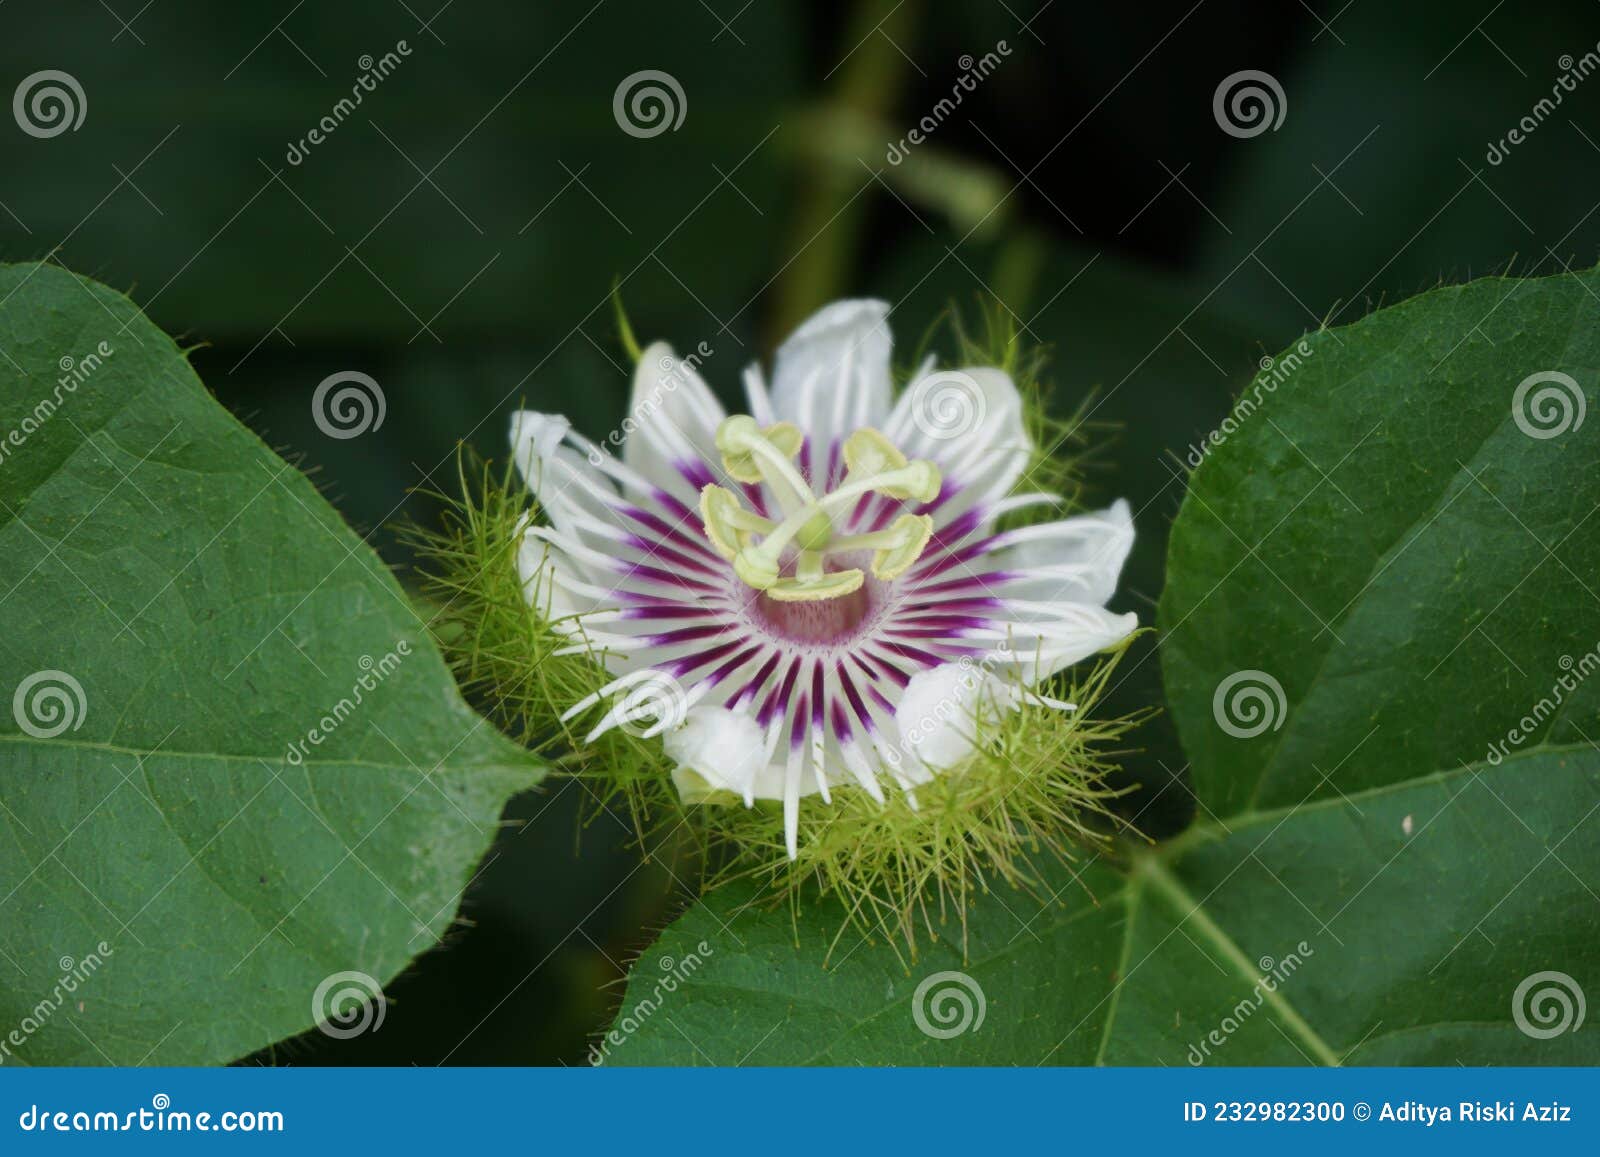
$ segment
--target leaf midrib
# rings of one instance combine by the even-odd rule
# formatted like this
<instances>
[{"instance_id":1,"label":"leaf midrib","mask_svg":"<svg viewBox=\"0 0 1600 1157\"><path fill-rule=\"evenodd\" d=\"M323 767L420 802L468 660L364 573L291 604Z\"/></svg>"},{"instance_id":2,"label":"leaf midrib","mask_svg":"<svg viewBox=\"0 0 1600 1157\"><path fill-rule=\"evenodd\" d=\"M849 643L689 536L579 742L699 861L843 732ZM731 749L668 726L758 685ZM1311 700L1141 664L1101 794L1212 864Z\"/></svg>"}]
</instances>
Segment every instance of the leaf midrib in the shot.
<instances>
[{"instance_id":1,"label":"leaf midrib","mask_svg":"<svg viewBox=\"0 0 1600 1157\"><path fill-rule=\"evenodd\" d=\"M1222 820L1197 824L1150 852L1138 853L1124 893L1128 914L1117 971L1118 981L1109 998L1110 1008L1094 1063L1100 1064L1115 1035L1115 1022L1127 978L1125 971L1132 947L1139 899L1146 878L1156 884L1174 907L1182 923L1193 921L1195 927L1221 951L1240 977L1254 985L1260 977L1232 937L1206 913L1204 900L1197 902L1170 867L1198 844L1225 840L1252 826L1285 820L1297 814L1342 808L1354 803L1415 788L1448 783L1476 772L1488 761L1479 761L1452 769L1442 769L1399 782L1283 808L1242 812L1226 819L1232 825L1224 829ZM1265 994L1265 1002L1295 1032L1323 1065L1342 1066L1342 1059L1278 989ZM1504 762L1575 753L1591 749L1588 743L1534 745L1512 754Z\"/></svg>"},{"instance_id":2,"label":"leaf midrib","mask_svg":"<svg viewBox=\"0 0 1600 1157\"><path fill-rule=\"evenodd\" d=\"M1119 979L1106 999L1110 1006L1093 1063L1100 1064L1115 1037L1116 1020L1127 978L1141 895L1149 888L1162 894L1179 917L1215 946L1241 979L1253 985L1260 979L1250 960L1230 934L1207 913L1204 901L1197 901L1171 868L1198 844L1227 839L1248 828L1283 821L1294 815L1332 810L1410 789L1449 783L1477 772L1487 760L1438 770L1402 781L1282 808L1248 811L1226 817L1229 828L1221 828L1222 820L1197 824L1153 850L1134 853L1131 870L1118 863L1110 866L1123 875L1123 888L1099 898L1095 905L1071 911L1047 927L1052 933L1092 914L1105 912L1119 902L1125 906L1125 918L1118 961L1113 974ZM1340 1055L1278 989L1263 995L1284 1029L1292 1031L1318 1063L1335 1068L1343 1064ZM912 997L908 991L857 1020L796 1064L809 1065L821 1062L858 1030L907 1003ZM1533 745L1508 756L1505 762L1575 753L1591 749L1587 743ZM990 954L965 963L970 973L977 973L1029 944L1015 941ZM738 984L718 983L707 985L735 993L753 993L796 1000L792 994ZM837 1005L827 1004L829 1012L841 1013Z\"/></svg>"},{"instance_id":3,"label":"leaf midrib","mask_svg":"<svg viewBox=\"0 0 1600 1157\"><path fill-rule=\"evenodd\" d=\"M1380 798L1415 788L1444 784L1498 766L1485 759L1463 763L1454 768L1433 770L1411 778L1356 791L1276 808L1247 810L1228 817L1196 823L1158 847L1157 853L1172 861L1198 844L1227 839L1241 831L1261 824L1284 821L1292 816L1342 808L1347 804ZM1499 766L1541 756L1558 756L1595 750L1588 741L1564 744L1541 743L1522 748L1504 757Z\"/></svg>"},{"instance_id":4,"label":"leaf midrib","mask_svg":"<svg viewBox=\"0 0 1600 1157\"><path fill-rule=\"evenodd\" d=\"M265 755L244 753L179 751L165 748L156 749L124 746L95 741L71 740L61 738L39 739L23 735L0 734L0 744L9 743L58 750L62 748L103 752L143 759L166 758L267 764L270 768L288 764L280 751ZM330 759L316 759L306 758L298 767L309 769L340 768L365 768L386 771L416 771L413 764L378 760ZM459 761L452 757L452 769L468 769L478 771L504 771L521 773L534 766L497 759L481 762Z\"/></svg>"},{"instance_id":5,"label":"leaf midrib","mask_svg":"<svg viewBox=\"0 0 1600 1157\"><path fill-rule=\"evenodd\" d=\"M1261 979L1252 962L1233 939L1205 910L1203 901L1196 901L1194 897L1158 855L1147 855L1140 858L1135 867L1136 878L1148 879L1179 912L1181 922L1192 922L1193 927L1216 947L1238 975L1255 987ZM1339 1067L1342 1062L1339 1055L1283 995L1280 988L1262 989L1263 1002L1277 1014L1279 1020L1307 1045L1316 1061L1328 1067ZM1131 943L1133 931L1131 922L1125 937ZM1112 1034L1108 1023L1107 1038Z\"/></svg>"}]
</instances>

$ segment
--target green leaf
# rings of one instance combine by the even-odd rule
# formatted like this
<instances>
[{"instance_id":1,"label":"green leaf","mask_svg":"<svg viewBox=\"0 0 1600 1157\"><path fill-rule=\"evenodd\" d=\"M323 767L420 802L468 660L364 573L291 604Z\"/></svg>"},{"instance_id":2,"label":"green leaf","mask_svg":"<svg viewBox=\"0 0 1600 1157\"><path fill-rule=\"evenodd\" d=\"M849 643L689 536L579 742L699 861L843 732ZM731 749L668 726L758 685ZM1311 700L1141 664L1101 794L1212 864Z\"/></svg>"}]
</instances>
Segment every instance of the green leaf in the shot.
<instances>
[{"instance_id":1,"label":"green leaf","mask_svg":"<svg viewBox=\"0 0 1600 1157\"><path fill-rule=\"evenodd\" d=\"M312 1026L314 992L330 974L356 971L386 982L447 929L508 797L538 781L540 767L470 711L396 581L308 482L212 400L175 346L123 295L49 265L0 266L0 591L6 626L0 638L0 777L0 1024L21 1027L0 1058L9 1063L204 1063L230 1060Z\"/></svg>"},{"instance_id":2,"label":"green leaf","mask_svg":"<svg viewBox=\"0 0 1600 1157\"><path fill-rule=\"evenodd\" d=\"M1600 524L1587 521L1600 503L1600 480L1594 470L1600 423L1587 422L1552 437L1533 437L1558 429L1564 402L1569 423L1593 407L1600 378L1599 277L1589 274L1530 280L1488 279L1423 295L1346 329L1319 333L1279 360L1290 376L1199 469L1174 531L1161 620L1168 695L1204 806L1226 815L1403 782L1478 761L1600 637ZM1281 684L1289 710L1257 738L1238 740L1217 724L1212 701L1223 678L1256 669ZM1586 687L1528 742L1570 743L1587 739L1600 697L1599 682ZM1566 373L1569 383L1536 382L1517 400L1519 384L1546 370Z\"/></svg>"},{"instance_id":3,"label":"green leaf","mask_svg":"<svg viewBox=\"0 0 1600 1157\"><path fill-rule=\"evenodd\" d=\"M749 905L761 899L743 884L720 889L690 908L635 966L615 1024L598 1043L607 1064L740 1065L829 1064L984 1064L1045 1057L1067 1029L1080 1020L1084 1031L1058 1063L1091 1062L1108 1009L1104 998L1116 969L1126 908L1124 880L1107 866L1095 865L1077 882L1063 872L1050 885L1063 889L1062 902L1043 909L1017 894L977 906L970 917L967 958L945 941L924 950L910 973L888 947L848 934L824 968L824 955L845 913L838 905L811 906L793 926L788 911ZM916 1027L917 988L927 976L958 970L976 982L984 995L982 1027L943 1040L925 1034ZM939 1029L938 1003L929 992L921 1003L930 1024ZM940 980L933 987L951 990L950 1011L957 1012L961 982ZM972 990L965 988L975 1019L977 1006Z\"/></svg>"},{"instance_id":4,"label":"green leaf","mask_svg":"<svg viewBox=\"0 0 1600 1157\"><path fill-rule=\"evenodd\" d=\"M1600 504L1596 426L1575 419L1596 405L1600 375L1600 278L1593 273L1542 280L1488 280L1424 295L1344 329L1314 334L1276 360L1283 375L1204 457L1174 530L1160 618L1168 698L1192 765L1202 820L1171 843L1083 873L1094 903L1067 874L1046 877L1052 903L996 892L972 910L969 955L938 945L905 971L884 947L843 943L823 968L838 909L812 905L794 924L747 893L715 892L674 925L635 970L607 1051L610 1063L774 1063L824 1060L881 1063L1545 1064L1600 1060L1600 1037L1589 1027L1546 1033L1600 972L1592 931L1600 893L1600 698L1584 678L1600 666L1599 536L1584 529ZM962 971L984 995L984 1020L947 1039L925 1033L914 1018L916 986L940 971ZM659 978L694 951L704 960L676 991L658 994ZM1537 382L1516 399L1519 384L1549 370L1572 379Z\"/></svg>"}]
</instances>

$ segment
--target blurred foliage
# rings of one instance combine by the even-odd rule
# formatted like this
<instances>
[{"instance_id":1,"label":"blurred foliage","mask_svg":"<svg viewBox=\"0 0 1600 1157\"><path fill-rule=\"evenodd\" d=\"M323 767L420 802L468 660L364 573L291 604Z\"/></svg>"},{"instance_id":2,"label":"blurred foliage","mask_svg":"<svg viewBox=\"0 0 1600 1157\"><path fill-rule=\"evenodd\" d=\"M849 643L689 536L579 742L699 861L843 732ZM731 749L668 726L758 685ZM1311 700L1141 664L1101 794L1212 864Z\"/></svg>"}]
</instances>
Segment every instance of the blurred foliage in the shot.
<instances>
[{"instance_id":1,"label":"blurred foliage","mask_svg":"<svg viewBox=\"0 0 1600 1157\"><path fill-rule=\"evenodd\" d=\"M1600 37L1600 9L1547 5L1533 21L1488 0L1424 0L1405 6L1217 2L1142 10L1006 0L788 3L380 0L291 7L290 0L81 4L15 0L0 9L0 79L8 91L39 68L71 71L89 96L83 128L46 141L0 130L0 257L47 255L130 291L160 325L205 346L193 358L207 384L271 443L305 463L352 522L398 565L407 561L388 525L433 514L409 489L446 483L457 439L499 456L509 411L521 401L602 434L619 420L628 384L607 298L616 278L640 338L711 346L707 377L731 400L742 365L766 354L792 321L830 297L875 292L891 298L904 350L947 304L997 294L1028 336L1053 347L1058 406L1117 426L1090 477L1090 503L1128 495L1141 529L1122 604L1153 617L1169 524L1184 486L1184 449L1213 426L1260 359L1326 318L1352 319L1380 300L1512 264L1521 271L1592 263L1597 248L1600 81L1585 82L1499 166L1484 156ZM520 801L450 949L429 955L393 990L394 1010L381 1035L280 1049L279 1060L577 1063L615 996L603 989L674 907L671 877L640 862L602 816L573 856L577 785ZM321 436L308 405L318 381L341 369L372 373L389 399L383 428L347 442ZM1146 753L1128 767L1147 831L1180 826L1190 806L1169 721L1140 730ZM1287 93L1283 127L1246 140L1220 132L1211 108L1217 83L1242 68L1270 72ZM642 68L669 71L687 94L682 128L645 140L621 132L611 114L617 83ZM284 155L356 83L362 54L382 55L405 38L413 53L299 166ZM1011 52L900 166L886 163L887 148L950 93L966 65L1005 40ZM1148 638L1123 663L1115 701L1129 710L1158 700L1157 658Z\"/></svg>"}]
</instances>

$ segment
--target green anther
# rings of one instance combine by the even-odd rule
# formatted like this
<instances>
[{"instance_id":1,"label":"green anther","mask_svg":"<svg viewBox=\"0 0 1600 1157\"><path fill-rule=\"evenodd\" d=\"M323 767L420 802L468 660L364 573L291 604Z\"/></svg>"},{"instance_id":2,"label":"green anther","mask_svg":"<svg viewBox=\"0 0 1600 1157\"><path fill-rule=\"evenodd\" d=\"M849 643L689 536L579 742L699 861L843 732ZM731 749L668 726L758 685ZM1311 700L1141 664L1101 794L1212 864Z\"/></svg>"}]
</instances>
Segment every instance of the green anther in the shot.
<instances>
[{"instance_id":1,"label":"green anther","mask_svg":"<svg viewBox=\"0 0 1600 1157\"><path fill-rule=\"evenodd\" d=\"M798 451L803 441L803 435L792 423L780 422L763 429L749 415L736 415L725 419L719 426L714 438L726 472L737 481L753 484L763 482L769 471L778 475L795 487L803 497L809 497L809 491L789 461Z\"/></svg>"},{"instance_id":2,"label":"green anther","mask_svg":"<svg viewBox=\"0 0 1600 1157\"><path fill-rule=\"evenodd\" d=\"M746 415L737 415L727 419L719 425L715 439L725 471L737 481L748 483L758 483L762 481L762 475L751 447L753 442L761 437L760 428L755 419Z\"/></svg>"},{"instance_id":3,"label":"green anther","mask_svg":"<svg viewBox=\"0 0 1600 1157\"><path fill-rule=\"evenodd\" d=\"M736 572L740 579L753 588L764 591L779 581L779 569L776 562L764 557L759 550L747 548L739 552L732 561Z\"/></svg>"},{"instance_id":4,"label":"green anther","mask_svg":"<svg viewBox=\"0 0 1600 1157\"><path fill-rule=\"evenodd\" d=\"M889 530L898 540L896 544L876 550L871 565L872 573L876 578L886 581L894 579L911 567L921 555L932 535L933 523L931 516L906 514L896 520Z\"/></svg>"},{"instance_id":5,"label":"green anther","mask_svg":"<svg viewBox=\"0 0 1600 1157\"><path fill-rule=\"evenodd\" d=\"M730 561L743 549L750 544L752 531L770 532L774 525L768 520L743 510L736 495L725 487L709 484L701 490L700 505L704 533L717 552Z\"/></svg>"},{"instance_id":6,"label":"green anther","mask_svg":"<svg viewBox=\"0 0 1600 1157\"><path fill-rule=\"evenodd\" d=\"M908 463L906 457L887 437L874 428L866 427L856 431L847 438L843 447L843 454L850 477L875 475L902 468Z\"/></svg>"},{"instance_id":7,"label":"green anther","mask_svg":"<svg viewBox=\"0 0 1600 1157\"><path fill-rule=\"evenodd\" d=\"M887 496L903 500L913 499L923 503L930 502L938 495L943 478L937 466L928 460L918 459L910 462L902 470L894 472L898 479L893 484L879 487Z\"/></svg>"},{"instance_id":8,"label":"green anther","mask_svg":"<svg viewBox=\"0 0 1600 1157\"><path fill-rule=\"evenodd\" d=\"M792 459L798 452L803 442L803 435L794 424L787 422L778 422L766 428L763 433L767 440L787 458Z\"/></svg>"}]
</instances>

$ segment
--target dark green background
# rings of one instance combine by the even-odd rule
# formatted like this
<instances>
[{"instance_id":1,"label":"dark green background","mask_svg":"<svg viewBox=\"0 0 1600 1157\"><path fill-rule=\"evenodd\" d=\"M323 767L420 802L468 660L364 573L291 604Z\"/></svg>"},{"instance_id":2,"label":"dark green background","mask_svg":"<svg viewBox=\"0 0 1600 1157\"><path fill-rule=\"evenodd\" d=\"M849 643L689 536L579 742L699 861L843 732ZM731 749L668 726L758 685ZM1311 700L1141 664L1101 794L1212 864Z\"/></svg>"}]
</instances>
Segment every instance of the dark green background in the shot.
<instances>
[{"instance_id":1,"label":"dark green background","mask_svg":"<svg viewBox=\"0 0 1600 1157\"><path fill-rule=\"evenodd\" d=\"M734 0L520 4L482 0L376 0L349 3L11 0L0 8L0 96L41 68L69 71L87 92L88 116L79 131L37 141L0 117L0 258L55 258L133 293L160 325L195 344L194 365L223 402L314 476L349 519L402 568L393 523L435 514L411 488L445 484L457 440L500 455L509 411L523 401L601 435L619 420L628 383L606 296L617 277L639 336L713 348L707 374L730 401L739 371L810 309L838 295L884 294L907 350L947 304L995 293L1037 339L1051 344L1062 408L1098 389L1091 501L1130 497L1141 535L1119 602L1151 617L1187 446L1213 427L1258 362L1325 318L1347 320L1384 301L1488 271L1548 272L1593 263L1600 232L1600 78L1587 81L1497 167L1484 156L1600 37L1600 6L1542 3L1537 21L1490 0L1089 6L1036 0L800 4ZM589 1035L606 1022L622 969L680 902L673 877L626 848L621 825L604 817L575 839L579 785L520 801L448 944L392 985L384 1029L345 1043L312 1034L261 1059L281 1063L582 1063ZM1133 805L1154 835L1182 826L1189 806L1169 722L1145 726L1128 770L1146 789ZM311 421L311 391L342 369L372 374L388 398L384 426L349 442L325 438ZM623 134L611 114L617 83L641 68L671 72L688 98L682 128L647 140ZM1248 140L1222 133L1211 111L1217 83L1242 68L1272 73L1288 98L1282 127ZM296 166L284 154L356 82L363 54L380 56L404 38L413 52L330 138ZM1001 39L1012 53L902 167L887 165L885 152ZM1148 638L1123 668L1121 707L1158 701L1158 659Z\"/></svg>"}]
</instances>

